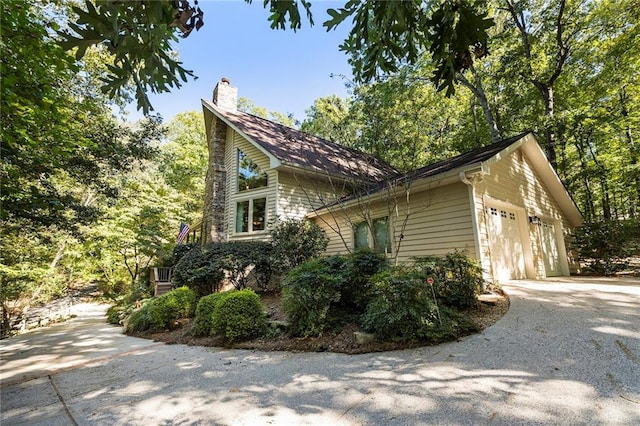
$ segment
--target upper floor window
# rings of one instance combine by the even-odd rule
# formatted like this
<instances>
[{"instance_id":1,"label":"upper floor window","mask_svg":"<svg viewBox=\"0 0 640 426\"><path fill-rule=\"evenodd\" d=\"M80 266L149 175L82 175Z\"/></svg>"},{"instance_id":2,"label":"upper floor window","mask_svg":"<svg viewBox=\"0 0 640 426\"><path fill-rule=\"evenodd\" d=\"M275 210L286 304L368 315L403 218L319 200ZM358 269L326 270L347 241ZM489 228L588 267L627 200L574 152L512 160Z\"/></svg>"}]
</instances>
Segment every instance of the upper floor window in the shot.
<instances>
[{"instance_id":1,"label":"upper floor window","mask_svg":"<svg viewBox=\"0 0 640 426\"><path fill-rule=\"evenodd\" d=\"M243 191L256 188L266 187L268 182L268 175L258 165L239 149L238 148L237 163L238 191Z\"/></svg>"},{"instance_id":2,"label":"upper floor window","mask_svg":"<svg viewBox=\"0 0 640 426\"><path fill-rule=\"evenodd\" d=\"M371 227L367 221L358 223L354 225L354 249L365 248L370 248L379 253L391 253L391 243L389 231L389 221L387 217L371 220Z\"/></svg>"}]
</instances>

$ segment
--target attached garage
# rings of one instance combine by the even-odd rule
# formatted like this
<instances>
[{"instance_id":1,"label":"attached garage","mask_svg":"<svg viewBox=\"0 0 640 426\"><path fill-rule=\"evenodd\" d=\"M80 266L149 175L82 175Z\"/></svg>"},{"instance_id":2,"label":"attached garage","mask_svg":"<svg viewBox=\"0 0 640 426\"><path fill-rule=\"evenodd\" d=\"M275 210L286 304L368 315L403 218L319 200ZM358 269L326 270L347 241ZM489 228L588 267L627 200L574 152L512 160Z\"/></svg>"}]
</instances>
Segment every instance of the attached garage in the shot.
<instances>
[{"instance_id":1,"label":"attached garage","mask_svg":"<svg viewBox=\"0 0 640 426\"><path fill-rule=\"evenodd\" d=\"M571 252L567 250L573 228L581 224L583 218L532 134L528 133L416 170L397 180L404 185L410 182L411 194L406 205L388 197L389 192L381 191L345 200L334 210L327 206L308 215L324 228L330 239L328 254L344 252L354 248L350 225L356 220L354 212L367 212L374 220L378 214L391 217L392 253L387 253L402 262L424 255L440 255L456 250L464 252L478 260L487 281L500 281L516 279L537 279L550 276L569 275L573 267L577 268Z\"/></svg>"}]
</instances>

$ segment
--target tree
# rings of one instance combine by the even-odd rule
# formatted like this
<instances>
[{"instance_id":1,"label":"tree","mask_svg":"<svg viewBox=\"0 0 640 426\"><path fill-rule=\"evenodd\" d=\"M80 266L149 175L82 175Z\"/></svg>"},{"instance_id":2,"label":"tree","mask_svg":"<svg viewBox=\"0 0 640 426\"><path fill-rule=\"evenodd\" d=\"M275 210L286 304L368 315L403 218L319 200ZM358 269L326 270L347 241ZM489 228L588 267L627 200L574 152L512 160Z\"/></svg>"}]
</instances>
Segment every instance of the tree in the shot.
<instances>
[{"instance_id":1,"label":"tree","mask_svg":"<svg viewBox=\"0 0 640 426\"><path fill-rule=\"evenodd\" d=\"M448 94L453 94L455 74L471 65L474 59L487 55L487 30L493 24L476 0L450 0L434 1L413 0L388 2L348 0L342 8L326 10L330 17L323 25L330 31L349 18L353 21L352 30L340 49L350 54L356 81L371 81L381 73L395 72L403 62L415 63L424 51L429 51L435 65L433 79L439 89L447 89ZM134 81L138 106L146 115L153 109L145 92L166 92L194 75L171 56L172 43L203 26L203 12L195 0L192 7L189 0L168 0L131 2L86 0L84 8L74 7L77 18L61 34L64 39L62 44L66 49L77 48L76 58L81 59L87 48L97 44L104 45L114 59L105 81L104 90L114 97L130 80ZM302 26L301 5L310 25L314 24L309 0L264 0L264 7L269 8L271 28L297 30Z\"/></svg>"},{"instance_id":2,"label":"tree","mask_svg":"<svg viewBox=\"0 0 640 426\"><path fill-rule=\"evenodd\" d=\"M97 213L94 208L83 202L81 191L75 191L76 185L60 185L61 181L73 182L106 195L114 194L108 178L114 171L127 169L135 159L148 157L151 153L144 140L128 139L126 129L115 122L105 99L80 77L98 71L77 63L53 41L46 29L47 25L41 9L21 3L2 3L2 28L13 36L2 38L2 94L0 102L3 116L0 174L2 181L0 200L3 206L0 217L4 228L20 222L19 227L30 226L34 227L55 225L62 228L72 229L79 223L86 223L94 219Z\"/></svg>"},{"instance_id":3,"label":"tree","mask_svg":"<svg viewBox=\"0 0 640 426\"><path fill-rule=\"evenodd\" d=\"M178 114L167 124L166 142L160 148L159 171L168 185L181 195L180 205L182 209L181 217L191 223L195 220L197 214L201 214L204 197L204 182L207 168L208 154L205 142L206 139L204 125L201 114L195 111L191 111Z\"/></svg>"},{"instance_id":4,"label":"tree","mask_svg":"<svg viewBox=\"0 0 640 426\"><path fill-rule=\"evenodd\" d=\"M351 110L351 101L348 99L343 99L335 95L331 95L323 98L316 99L313 105L305 111L307 117L300 126L300 130L331 141L348 145L353 145L357 137L357 124L350 114Z\"/></svg>"},{"instance_id":5,"label":"tree","mask_svg":"<svg viewBox=\"0 0 640 426\"><path fill-rule=\"evenodd\" d=\"M293 128L297 127L298 121L290 114L287 115L276 111L269 111L264 107L257 106L252 100L241 96L238 100L238 110L244 112L266 119L268 119L277 123Z\"/></svg>"}]
</instances>

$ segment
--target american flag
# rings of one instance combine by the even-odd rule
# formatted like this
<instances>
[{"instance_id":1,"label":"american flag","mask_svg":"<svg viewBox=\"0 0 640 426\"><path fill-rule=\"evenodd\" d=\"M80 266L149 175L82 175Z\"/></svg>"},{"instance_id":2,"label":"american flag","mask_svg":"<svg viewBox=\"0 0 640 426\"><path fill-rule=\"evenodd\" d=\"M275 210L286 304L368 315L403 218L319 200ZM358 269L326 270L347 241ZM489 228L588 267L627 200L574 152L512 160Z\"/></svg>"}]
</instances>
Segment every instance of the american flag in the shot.
<instances>
[{"instance_id":1,"label":"american flag","mask_svg":"<svg viewBox=\"0 0 640 426\"><path fill-rule=\"evenodd\" d=\"M187 236L189 234L190 228L186 223L182 222L181 223L179 233L177 239L177 244L181 244L183 241Z\"/></svg>"}]
</instances>

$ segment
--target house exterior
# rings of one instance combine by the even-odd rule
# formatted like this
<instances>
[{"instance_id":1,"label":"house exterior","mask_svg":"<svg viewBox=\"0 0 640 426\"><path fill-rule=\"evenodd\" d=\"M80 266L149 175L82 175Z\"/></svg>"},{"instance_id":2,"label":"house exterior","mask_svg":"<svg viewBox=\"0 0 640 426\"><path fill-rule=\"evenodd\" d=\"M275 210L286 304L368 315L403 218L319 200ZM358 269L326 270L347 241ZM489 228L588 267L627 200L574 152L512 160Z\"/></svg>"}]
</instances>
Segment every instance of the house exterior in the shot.
<instances>
[{"instance_id":1,"label":"house exterior","mask_svg":"<svg viewBox=\"0 0 640 426\"><path fill-rule=\"evenodd\" d=\"M480 262L487 280L493 281L566 275L576 268L570 249L571 230L583 221L580 213L532 134L525 133L453 158L404 174L375 158L339 145L237 110L237 89L224 79L215 87L213 101L202 100L209 152L203 225L203 242L269 239L269 226L278 221L291 218L309 218L323 228L330 238L327 254L345 253L361 247L370 247L399 262L426 255L443 255L454 250L463 251Z\"/></svg>"}]
</instances>

